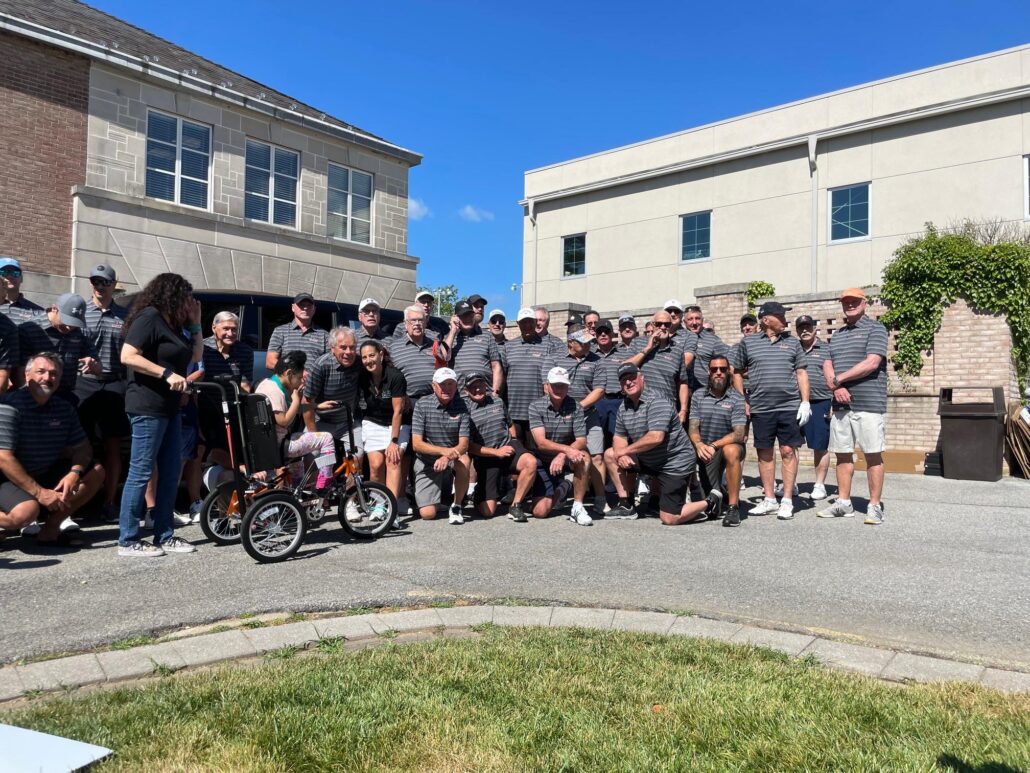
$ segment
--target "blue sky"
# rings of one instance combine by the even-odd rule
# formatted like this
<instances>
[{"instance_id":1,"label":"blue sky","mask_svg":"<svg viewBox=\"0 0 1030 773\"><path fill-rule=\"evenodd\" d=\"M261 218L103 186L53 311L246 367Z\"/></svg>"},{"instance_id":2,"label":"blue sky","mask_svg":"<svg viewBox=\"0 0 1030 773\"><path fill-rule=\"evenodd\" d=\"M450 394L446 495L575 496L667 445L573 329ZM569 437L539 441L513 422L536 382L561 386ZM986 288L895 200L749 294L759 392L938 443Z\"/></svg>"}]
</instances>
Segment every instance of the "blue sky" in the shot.
<instances>
[{"instance_id":1,"label":"blue sky","mask_svg":"<svg viewBox=\"0 0 1030 773\"><path fill-rule=\"evenodd\" d=\"M434 286L454 282L466 294L477 291L512 314L519 300L509 286L520 281L523 173L528 169L884 77L1030 42L1030 4L1027 0L847 3L767 2L702 3L695 1L638 3L586 2L367 2L312 0L287 4L270 1L146 3L135 0L92 0L91 4L425 156L410 178L412 205L409 252L420 257L419 283Z\"/></svg>"}]
</instances>

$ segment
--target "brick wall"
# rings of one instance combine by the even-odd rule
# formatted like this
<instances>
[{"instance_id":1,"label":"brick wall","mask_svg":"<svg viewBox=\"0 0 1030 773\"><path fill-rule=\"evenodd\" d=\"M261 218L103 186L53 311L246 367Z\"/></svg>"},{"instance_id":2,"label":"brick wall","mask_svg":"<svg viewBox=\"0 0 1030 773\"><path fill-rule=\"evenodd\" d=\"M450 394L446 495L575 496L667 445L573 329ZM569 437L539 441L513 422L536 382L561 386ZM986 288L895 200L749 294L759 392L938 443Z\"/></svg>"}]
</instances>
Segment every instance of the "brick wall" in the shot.
<instances>
[{"instance_id":1,"label":"brick wall","mask_svg":"<svg viewBox=\"0 0 1030 773\"><path fill-rule=\"evenodd\" d=\"M26 271L55 276L70 276L71 260L72 186L85 182L87 110L89 82L89 63L87 59L15 36L0 32L0 156L3 160L3 172L0 176L0 253L18 257ZM27 281L26 290L32 295L32 286Z\"/></svg>"}]
</instances>

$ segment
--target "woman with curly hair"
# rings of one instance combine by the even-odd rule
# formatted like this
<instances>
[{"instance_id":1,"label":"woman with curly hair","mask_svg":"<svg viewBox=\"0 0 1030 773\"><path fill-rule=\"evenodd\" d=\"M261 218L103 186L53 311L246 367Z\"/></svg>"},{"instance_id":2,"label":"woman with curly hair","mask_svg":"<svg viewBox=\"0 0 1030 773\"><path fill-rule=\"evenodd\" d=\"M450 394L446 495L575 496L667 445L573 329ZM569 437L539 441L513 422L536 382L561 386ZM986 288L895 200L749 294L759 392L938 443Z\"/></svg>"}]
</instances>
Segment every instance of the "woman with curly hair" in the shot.
<instances>
[{"instance_id":1,"label":"woman with curly hair","mask_svg":"<svg viewBox=\"0 0 1030 773\"><path fill-rule=\"evenodd\" d=\"M407 389L405 377L392 363L390 356L381 342L373 339L365 339L358 350L363 368L359 380L360 403L362 411L362 444L368 460L371 480L388 485L399 503L405 498L403 482L406 477L405 452L410 441L411 423L402 423L407 402Z\"/></svg>"},{"instance_id":2,"label":"woman with curly hair","mask_svg":"<svg viewBox=\"0 0 1030 773\"><path fill-rule=\"evenodd\" d=\"M203 349L200 321L200 303L194 299L192 285L178 274L164 273L155 277L136 298L125 325L121 361L129 369L125 405L132 432L130 463L121 501L120 518L119 556L161 557L167 552L188 553L196 548L185 540L175 536L172 511L179 479L181 444L180 398L187 386L186 375L190 363L201 361ZM155 467L158 471L156 502L153 512L153 544L144 543L139 536L139 523L144 511L144 496L148 481ZM190 341L182 333L188 328Z\"/></svg>"}]
</instances>

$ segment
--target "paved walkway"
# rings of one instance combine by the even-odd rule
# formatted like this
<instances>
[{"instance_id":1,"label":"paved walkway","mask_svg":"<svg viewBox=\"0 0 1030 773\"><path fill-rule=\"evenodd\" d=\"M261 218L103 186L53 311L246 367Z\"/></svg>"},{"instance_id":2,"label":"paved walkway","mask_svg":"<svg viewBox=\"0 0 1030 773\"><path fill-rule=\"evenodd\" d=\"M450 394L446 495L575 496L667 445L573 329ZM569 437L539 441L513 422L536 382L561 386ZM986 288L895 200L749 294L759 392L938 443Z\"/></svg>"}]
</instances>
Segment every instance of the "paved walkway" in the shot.
<instances>
[{"instance_id":1,"label":"paved walkway","mask_svg":"<svg viewBox=\"0 0 1030 773\"><path fill-rule=\"evenodd\" d=\"M1030 674L1000 670L966 663L838 642L818 637L686 615L601 608L481 605L422 609L325 618L257 628L243 628L184 637L131 649L91 653L0 669L0 703L48 691L136 679L225 661L255 657L284 648L309 648L328 638L361 644L403 633L419 632L435 635L454 635L486 623L505 626L576 627L701 637L781 651L793 657L812 656L829 666L894 681L934 682L959 680L1009 692L1030 692Z\"/></svg>"}]
</instances>

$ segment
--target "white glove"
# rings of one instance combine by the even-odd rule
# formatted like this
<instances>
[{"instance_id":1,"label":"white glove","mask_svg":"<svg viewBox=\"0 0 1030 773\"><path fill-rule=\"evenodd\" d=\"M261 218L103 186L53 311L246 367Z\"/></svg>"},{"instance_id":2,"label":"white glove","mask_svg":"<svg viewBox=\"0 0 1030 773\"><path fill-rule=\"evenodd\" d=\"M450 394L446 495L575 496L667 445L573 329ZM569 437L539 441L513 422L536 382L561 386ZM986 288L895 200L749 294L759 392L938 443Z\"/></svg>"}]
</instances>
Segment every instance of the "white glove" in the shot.
<instances>
[{"instance_id":1,"label":"white glove","mask_svg":"<svg viewBox=\"0 0 1030 773\"><path fill-rule=\"evenodd\" d=\"M803 427L810 419L812 413L810 403L805 401L801 402L796 416L799 426Z\"/></svg>"}]
</instances>

